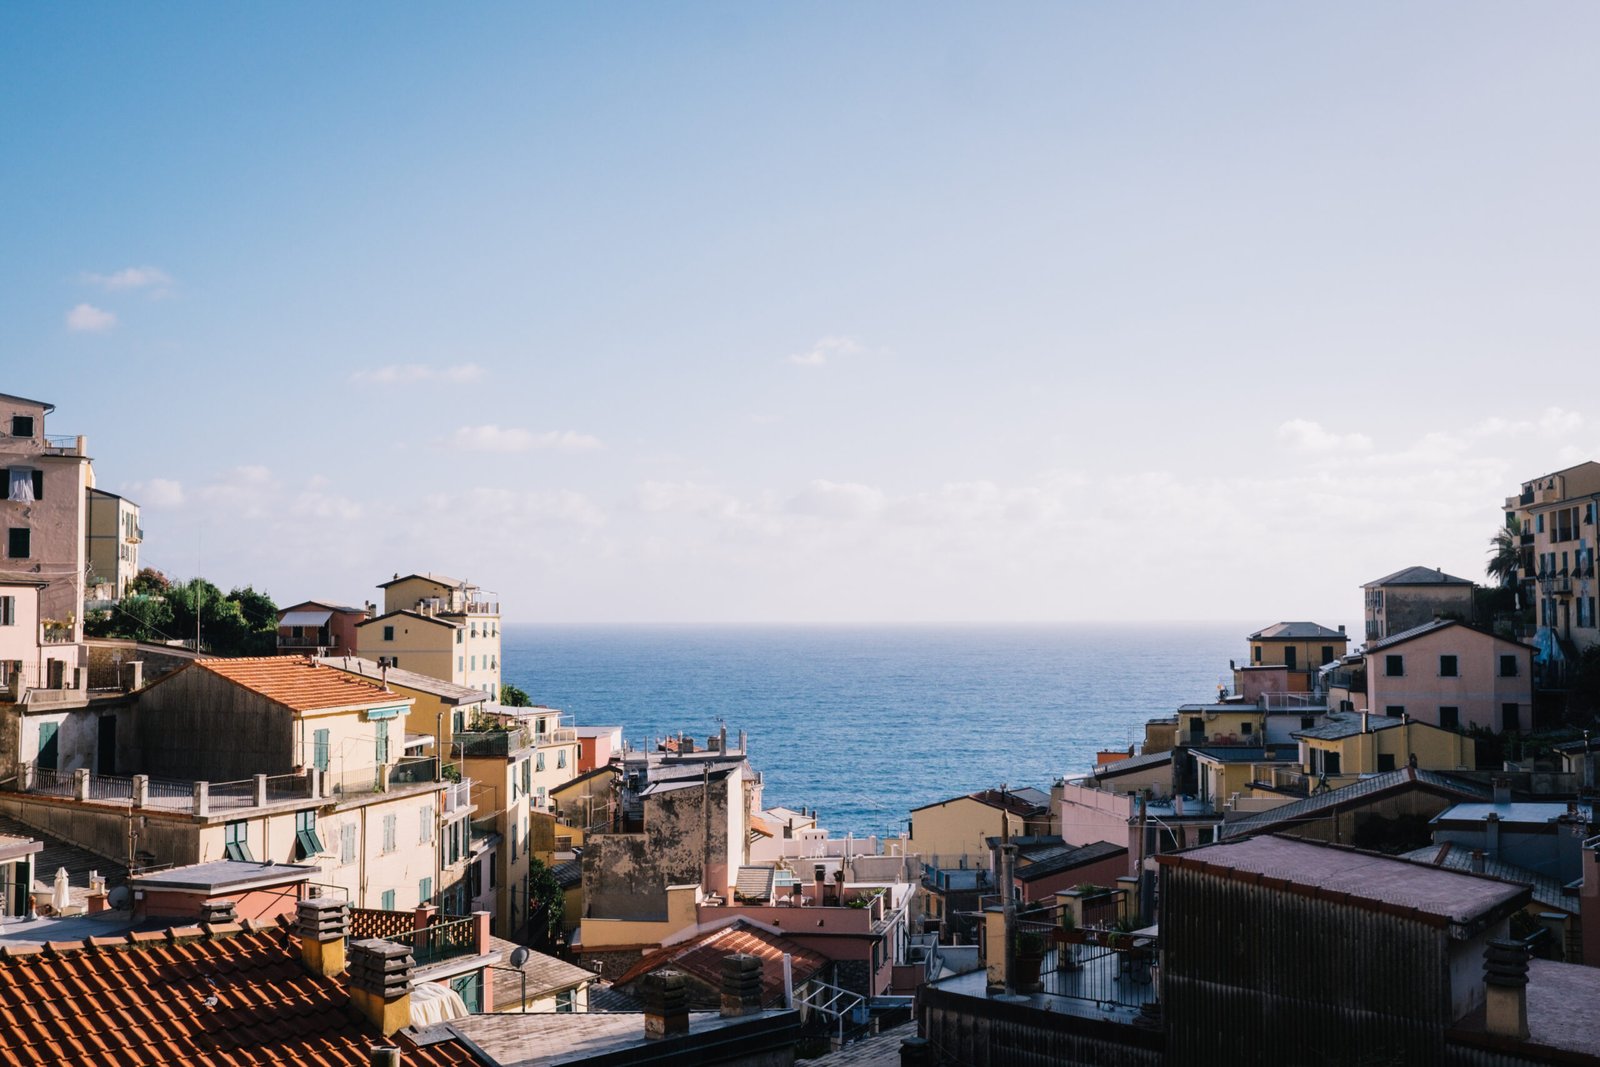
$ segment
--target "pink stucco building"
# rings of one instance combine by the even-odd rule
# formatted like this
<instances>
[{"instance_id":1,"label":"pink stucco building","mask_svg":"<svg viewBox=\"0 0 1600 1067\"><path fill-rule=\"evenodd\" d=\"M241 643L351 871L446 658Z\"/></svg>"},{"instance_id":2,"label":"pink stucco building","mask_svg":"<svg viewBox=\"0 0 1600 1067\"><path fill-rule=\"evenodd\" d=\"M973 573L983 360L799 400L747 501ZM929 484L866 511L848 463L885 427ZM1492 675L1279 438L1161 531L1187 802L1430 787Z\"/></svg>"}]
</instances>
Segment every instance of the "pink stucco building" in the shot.
<instances>
[{"instance_id":1,"label":"pink stucco building","mask_svg":"<svg viewBox=\"0 0 1600 1067\"><path fill-rule=\"evenodd\" d=\"M1532 728L1534 648L1454 620L1437 620L1367 645L1364 651L1367 706L1372 712L1412 719L1451 730L1481 727L1497 733L1509 730L1527 731Z\"/></svg>"}]
</instances>

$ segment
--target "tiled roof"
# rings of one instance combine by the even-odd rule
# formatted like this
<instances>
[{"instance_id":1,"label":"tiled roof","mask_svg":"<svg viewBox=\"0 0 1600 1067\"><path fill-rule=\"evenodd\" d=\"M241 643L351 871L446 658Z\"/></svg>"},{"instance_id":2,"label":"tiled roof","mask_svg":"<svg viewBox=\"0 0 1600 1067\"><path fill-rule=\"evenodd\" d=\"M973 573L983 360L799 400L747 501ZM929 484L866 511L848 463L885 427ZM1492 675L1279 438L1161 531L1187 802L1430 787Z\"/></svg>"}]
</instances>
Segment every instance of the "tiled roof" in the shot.
<instances>
[{"instance_id":1,"label":"tiled roof","mask_svg":"<svg viewBox=\"0 0 1600 1067\"><path fill-rule=\"evenodd\" d=\"M1250 635L1249 640L1268 639L1346 639L1348 635L1338 630L1329 628L1313 622L1299 621L1295 622L1279 622Z\"/></svg>"},{"instance_id":2,"label":"tiled roof","mask_svg":"<svg viewBox=\"0 0 1600 1067\"><path fill-rule=\"evenodd\" d=\"M430 572L417 572L406 575L396 575L392 580L378 584L378 588L385 588L389 586L413 579L422 579L453 588L459 588L470 584L459 579Z\"/></svg>"},{"instance_id":3,"label":"tiled roof","mask_svg":"<svg viewBox=\"0 0 1600 1067\"><path fill-rule=\"evenodd\" d=\"M1528 888L1495 879L1411 862L1342 846L1278 836L1261 836L1157 856L1158 864L1243 880L1278 890L1316 896L1371 910L1381 910L1434 925L1471 927L1508 915L1530 899Z\"/></svg>"},{"instance_id":4,"label":"tiled roof","mask_svg":"<svg viewBox=\"0 0 1600 1067\"><path fill-rule=\"evenodd\" d=\"M512 953L520 946L500 938L490 937L491 949L503 952L504 961L491 972L495 1005L519 1005L524 1003L524 989L528 1003L597 980L598 974L549 955L530 950L520 970L510 964Z\"/></svg>"},{"instance_id":5,"label":"tiled roof","mask_svg":"<svg viewBox=\"0 0 1600 1067\"><path fill-rule=\"evenodd\" d=\"M1126 773L1131 773L1171 763L1173 756L1171 749L1166 751L1144 754L1097 766L1093 770L1094 777L1099 778L1116 777Z\"/></svg>"},{"instance_id":6,"label":"tiled roof","mask_svg":"<svg viewBox=\"0 0 1600 1067\"><path fill-rule=\"evenodd\" d=\"M1228 841L1320 819L1343 806L1409 787L1419 787L1429 791L1468 800L1487 798L1492 791L1474 783L1437 772L1406 767L1365 778L1350 785L1276 807L1247 818L1225 822L1222 837Z\"/></svg>"},{"instance_id":7,"label":"tiled roof","mask_svg":"<svg viewBox=\"0 0 1600 1067\"><path fill-rule=\"evenodd\" d=\"M1338 740L1366 732L1372 732L1404 725L1404 721L1400 718L1371 713L1331 712L1324 723L1313 728L1295 732L1290 735L1298 739ZM1422 723L1412 723L1413 726L1429 725Z\"/></svg>"},{"instance_id":8,"label":"tiled roof","mask_svg":"<svg viewBox=\"0 0 1600 1067\"><path fill-rule=\"evenodd\" d=\"M293 710L300 711L368 705L402 700L398 694L334 668L320 665L308 657L276 656L232 659L204 659L195 661L192 667L208 671Z\"/></svg>"},{"instance_id":9,"label":"tiled roof","mask_svg":"<svg viewBox=\"0 0 1600 1067\"><path fill-rule=\"evenodd\" d=\"M1528 885L1532 890L1534 900L1549 907L1556 907L1575 913L1580 905L1577 895L1568 895L1563 884L1559 879L1532 871L1525 868L1484 857L1482 873L1505 881ZM1472 871L1472 847L1447 842L1443 844L1431 844L1401 855L1401 859L1462 871Z\"/></svg>"},{"instance_id":10,"label":"tiled roof","mask_svg":"<svg viewBox=\"0 0 1600 1067\"><path fill-rule=\"evenodd\" d=\"M564 890L578 887L582 884L581 861L575 859L553 865L550 870L558 885Z\"/></svg>"},{"instance_id":11,"label":"tiled roof","mask_svg":"<svg viewBox=\"0 0 1600 1067\"><path fill-rule=\"evenodd\" d=\"M1474 584L1469 580L1449 575L1438 569L1421 566L1411 566L1365 584L1363 588L1392 585L1463 585L1470 586Z\"/></svg>"},{"instance_id":12,"label":"tiled roof","mask_svg":"<svg viewBox=\"0 0 1600 1067\"><path fill-rule=\"evenodd\" d=\"M788 953L792 958L792 980L797 988L829 964L826 957L783 936L770 933L742 919L728 926L648 954L614 981L615 986L626 986L654 970L668 966L686 972L716 990L720 990L723 958L734 953L752 954L763 960L762 1005L781 1005L783 994L783 956Z\"/></svg>"},{"instance_id":13,"label":"tiled roof","mask_svg":"<svg viewBox=\"0 0 1600 1067\"><path fill-rule=\"evenodd\" d=\"M350 1012L348 991L343 980L314 976L301 965L295 943L284 929L249 924L131 934L118 938L92 938L82 943L51 943L41 949L6 948L0 958L0 1064L61 1065L281 1064L364 1067L381 1035ZM453 1039L419 1047L403 1030L396 1038L408 1067L479 1063L468 1047Z\"/></svg>"}]
</instances>

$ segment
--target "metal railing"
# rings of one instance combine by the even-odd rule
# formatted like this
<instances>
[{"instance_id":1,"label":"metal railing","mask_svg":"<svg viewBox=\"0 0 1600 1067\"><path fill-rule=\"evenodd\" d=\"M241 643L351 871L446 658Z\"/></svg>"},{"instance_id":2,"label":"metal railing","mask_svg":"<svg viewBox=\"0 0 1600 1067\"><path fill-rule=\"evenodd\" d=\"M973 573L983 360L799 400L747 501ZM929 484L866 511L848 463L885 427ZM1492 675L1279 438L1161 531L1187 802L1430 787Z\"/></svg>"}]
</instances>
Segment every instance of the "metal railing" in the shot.
<instances>
[{"instance_id":1,"label":"metal railing","mask_svg":"<svg viewBox=\"0 0 1600 1067\"><path fill-rule=\"evenodd\" d=\"M472 806L471 796L472 780L468 778L464 778L459 782L451 784L445 789L442 804L443 813L448 814L463 810Z\"/></svg>"},{"instance_id":2,"label":"metal railing","mask_svg":"<svg viewBox=\"0 0 1600 1067\"><path fill-rule=\"evenodd\" d=\"M436 758L431 756L404 757L392 766L389 776L390 785L428 783L436 781L438 776L438 764Z\"/></svg>"},{"instance_id":3,"label":"metal railing","mask_svg":"<svg viewBox=\"0 0 1600 1067\"><path fill-rule=\"evenodd\" d=\"M66 455L83 455L83 437L73 435L44 435L43 439L45 452L49 454Z\"/></svg>"},{"instance_id":4,"label":"metal railing","mask_svg":"<svg viewBox=\"0 0 1600 1067\"><path fill-rule=\"evenodd\" d=\"M434 922L422 929L388 936L384 939L411 946L415 965L423 967L457 957L477 954L476 920L471 917Z\"/></svg>"},{"instance_id":5,"label":"metal railing","mask_svg":"<svg viewBox=\"0 0 1600 1067\"><path fill-rule=\"evenodd\" d=\"M279 634L277 640L278 648L315 648L332 647L338 643L332 640L330 635L293 636Z\"/></svg>"}]
</instances>

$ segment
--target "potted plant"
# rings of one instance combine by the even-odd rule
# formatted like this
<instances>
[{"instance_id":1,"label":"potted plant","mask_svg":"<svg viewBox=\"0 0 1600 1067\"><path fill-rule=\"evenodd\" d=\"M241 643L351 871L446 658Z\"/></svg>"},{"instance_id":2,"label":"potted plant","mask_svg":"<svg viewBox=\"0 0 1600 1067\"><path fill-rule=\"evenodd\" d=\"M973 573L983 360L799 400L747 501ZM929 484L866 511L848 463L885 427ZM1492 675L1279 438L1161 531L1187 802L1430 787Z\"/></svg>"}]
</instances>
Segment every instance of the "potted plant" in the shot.
<instances>
[{"instance_id":1,"label":"potted plant","mask_svg":"<svg viewBox=\"0 0 1600 1067\"><path fill-rule=\"evenodd\" d=\"M1041 933L1035 931L1027 930L1016 933L1014 941L1014 962L1015 968L1014 983L1019 990L1036 993L1041 988L1040 975L1046 944L1045 939Z\"/></svg>"}]
</instances>

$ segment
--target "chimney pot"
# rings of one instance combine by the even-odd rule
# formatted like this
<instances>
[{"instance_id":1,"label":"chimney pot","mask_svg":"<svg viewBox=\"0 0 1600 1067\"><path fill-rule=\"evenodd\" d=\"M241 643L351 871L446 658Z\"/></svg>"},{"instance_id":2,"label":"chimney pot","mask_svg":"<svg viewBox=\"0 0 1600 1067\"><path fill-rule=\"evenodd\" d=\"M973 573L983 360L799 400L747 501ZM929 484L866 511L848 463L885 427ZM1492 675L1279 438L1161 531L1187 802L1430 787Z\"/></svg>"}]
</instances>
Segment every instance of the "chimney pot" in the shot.
<instances>
[{"instance_id":1,"label":"chimney pot","mask_svg":"<svg viewBox=\"0 0 1600 1067\"><path fill-rule=\"evenodd\" d=\"M1485 862L1485 855L1483 851L1478 849L1473 849L1470 854L1470 869L1473 873L1484 874L1486 869Z\"/></svg>"},{"instance_id":2,"label":"chimney pot","mask_svg":"<svg viewBox=\"0 0 1600 1067\"><path fill-rule=\"evenodd\" d=\"M644 1002L645 1036L652 1040L689 1032L688 994L683 973L672 969L665 969L645 976L640 982L642 998Z\"/></svg>"},{"instance_id":3,"label":"chimney pot","mask_svg":"<svg viewBox=\"0 0 1600 1067\"><path fill-rule=\"evenodd\" d=\"M316 897L298 901L296 909L296 925L299 936L302 961L311 972L323 977L335 976L345 971L345 941L349 924L349 907L347 903L324 897Z\"/></svg>"},{"instance_id":4,"label":"chimney pot","mask_svg":"<svg viewBox=\"0 0 1600 1067\"><path fill-rule=\"evenodd\" d=\"M237 923L236 905L234 900L217 900L201 903L199 918L202 925Z\"/></svg>"},{"instance_id":5,"label":"chimney pot","mask_svg":"<svg viewBox=\"0 0 1600 1067\"><path fill-rule=\"evenodd\" d=\"M1484 955L1484 969L1486 1016L1485 1021L1487 1032L1525 1041L1529 1036L1527 1017L1528 949L1521 941L1493 939L1488 942Z\"/></svg>"},{"instance_id":6,"label":"chimney pot","mask_svg":"<svg viewBox=\"0 0 1600 1067\"><path fill-rule=\"evenodd\" d=\"M380 939L367 939L350 943L349 950L351 1002L360 1014L387 1037L410 1024L410 994L415 964L410 947L402 943Z\"/></svg>"},{"instance_id":7,"label":"chimney pot","mask_svg":"<svg viewBox=\"0 0 1600 1067\"><path fill-rule=\"evenodd\" d=\"M721 972L721 1015L726 1018L760 1013L763 972L762 959L750 954L736 953L723 957Z\"/></svg>"}]
</instances>

